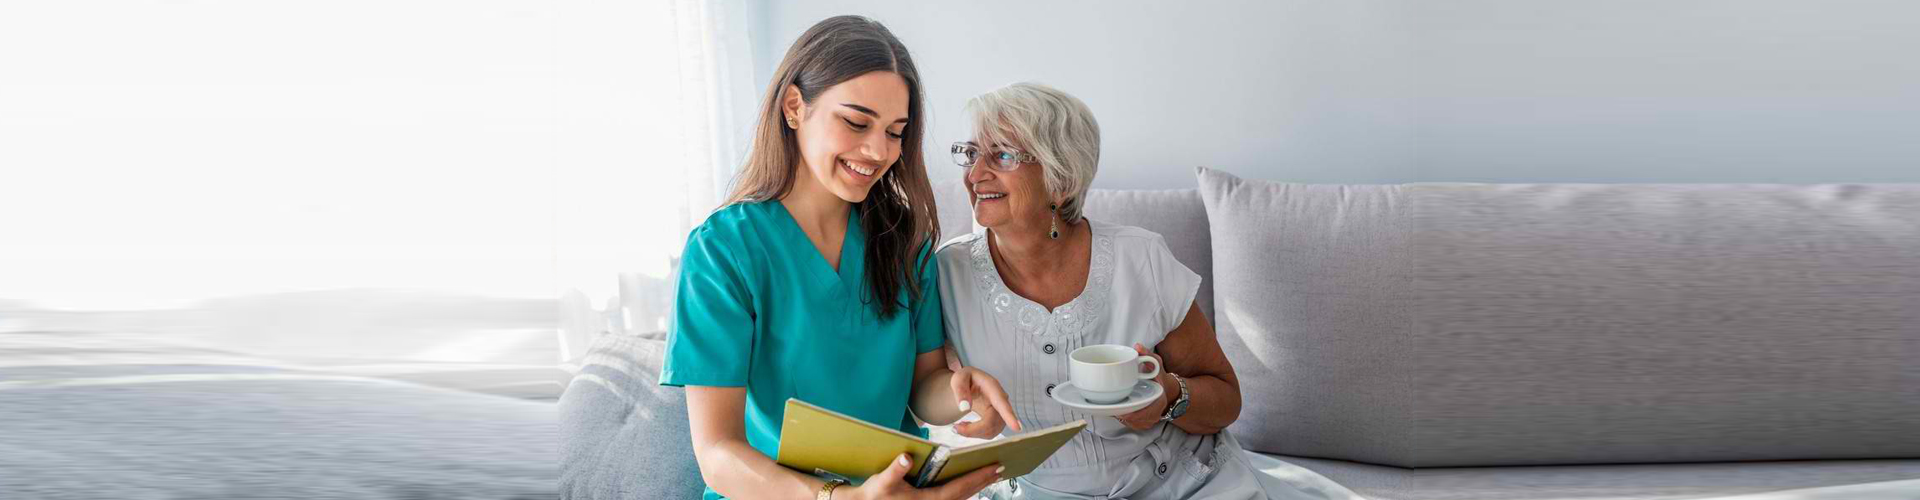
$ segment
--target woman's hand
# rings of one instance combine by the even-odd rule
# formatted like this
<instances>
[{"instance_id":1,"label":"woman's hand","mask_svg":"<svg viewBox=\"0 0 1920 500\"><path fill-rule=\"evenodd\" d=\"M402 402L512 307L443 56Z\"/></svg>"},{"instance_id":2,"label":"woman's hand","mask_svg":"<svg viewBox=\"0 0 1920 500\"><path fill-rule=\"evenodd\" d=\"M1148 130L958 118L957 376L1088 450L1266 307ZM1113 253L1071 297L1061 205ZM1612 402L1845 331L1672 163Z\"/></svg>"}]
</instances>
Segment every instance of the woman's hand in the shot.
<instances>
[{"instance_id":1,"label":"woman's hand","mask_svg":"<svg viewBox=\"0 0 1920 500\"><path fill-rule=\"evenodd\" d=\"M1158 424L1171 400L1178 397L1177 389L1164 391L1163 396L1157 399L1150 405L1134 412L1114 417L1129 428L1138 431L1147 430ZM1153 357L1156 365L1162 368L1160 375L1153 380L1162 385L1163 389L1167 387L1177 387L1176 383L1171 379L1160 356L1149 351L1144 345L1136 343L1134 347L1139 354Z\"/></svg>"},{"instance_id":2,"label":"woman's hand","mask_svg":"<svg viewBox=\"0 0 1920 500\"><path fill-rule=\"evenodd\" d=\"M969 421L963 420L953 425L954 432L963 436L979 439L989 439L997 436L1008 427L1017 432L1023 428L1014 416L1012 407L1000 383L992 376L974 367L961 367L950 379L952 393L961 412L973 412L979 416L979 420Z\"/></svg>"},{"instance_id":3,"label":"woman's hand","mask_svg":"<svg viewBox=\"0 0 1920 500\"><path fill-rule=\"evenodd\" d=\"M1004 468L997 464L987 466L952 480L938 487L917 489L907 484L904 477L912 465L910 454L902 454L886 469L870 478L859 487L844 487L835 489L832 498L839 500L919 499L958 500L970 498L999 479Z\"/></svg>"}]
</instances>

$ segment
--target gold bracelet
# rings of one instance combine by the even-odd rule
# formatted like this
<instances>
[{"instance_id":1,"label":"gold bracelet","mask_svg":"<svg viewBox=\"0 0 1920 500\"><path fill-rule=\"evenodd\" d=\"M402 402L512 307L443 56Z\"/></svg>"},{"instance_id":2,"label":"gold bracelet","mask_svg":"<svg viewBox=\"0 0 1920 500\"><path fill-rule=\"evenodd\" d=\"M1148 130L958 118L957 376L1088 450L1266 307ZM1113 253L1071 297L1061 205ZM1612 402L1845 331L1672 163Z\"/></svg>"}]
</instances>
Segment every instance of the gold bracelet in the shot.
<instances>
[{"instance_id":1,"label":"gold bracelet","mask_svg":"<svg viewBox=\"0 0 1920 500\"><path fill-rule=\"evenodd\" d=\"M837 478L827 479L816 496L816 500L831 500L832 492L838 487L848 483L845 480Z\"/></svg>"}]
</instances>

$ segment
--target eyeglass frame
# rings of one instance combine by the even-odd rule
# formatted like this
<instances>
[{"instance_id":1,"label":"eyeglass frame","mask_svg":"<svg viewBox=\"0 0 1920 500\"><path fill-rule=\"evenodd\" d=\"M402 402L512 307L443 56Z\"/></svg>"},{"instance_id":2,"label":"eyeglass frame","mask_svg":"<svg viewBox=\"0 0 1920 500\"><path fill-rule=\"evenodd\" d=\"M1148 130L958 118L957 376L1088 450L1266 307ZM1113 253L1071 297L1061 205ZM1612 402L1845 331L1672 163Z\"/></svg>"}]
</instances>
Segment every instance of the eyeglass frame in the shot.
<instances>
[{"instance_id":1,"label":"eyeglass frame","mask_svg":"<svg viewBox=\"0 0 1920 500\"><path fill-rule=\"evenodd\" d=\"M1022 164L1031 163L1039 163L1037 156L1014 148L990 148L996 149L1002 153L1012 153L1011 157L999 157L990 162L990 167L997 171L1010 172L1018 169ZM989 150L969 141L954 142L950 148L950 154L956 164L966 169L971 169L979 161L977 157L980 150ZM975 154L965 156L966 162L962 162L963 148L973 149Z\"/></svg>"}]
</instances>

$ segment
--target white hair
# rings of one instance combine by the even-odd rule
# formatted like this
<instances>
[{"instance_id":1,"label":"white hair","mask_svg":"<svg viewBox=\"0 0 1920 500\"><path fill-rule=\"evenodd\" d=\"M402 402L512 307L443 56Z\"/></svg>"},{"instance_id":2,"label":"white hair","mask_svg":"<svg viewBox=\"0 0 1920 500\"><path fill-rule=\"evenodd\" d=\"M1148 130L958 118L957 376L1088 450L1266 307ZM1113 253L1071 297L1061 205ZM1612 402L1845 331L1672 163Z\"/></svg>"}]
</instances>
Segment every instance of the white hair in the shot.
<instances>
[{"instance_id":1,"label":"white hair","mask_svg":"<svg viewBox=\"0 0 1920 500\"><path fill-rule=\"evenodd\" d=\"M1080 99L1043 84L1020 82L971 98L966 104L976 138L986 142L981 145L1004 144L1034 155L1044 169L1045 186L1049 192L1066 195L1058 210L1063 219L1071 221L1080 219L1085 195L1097 171L1100 147L1099 127L1089 108Z\"/></svg>"}]
</instances>

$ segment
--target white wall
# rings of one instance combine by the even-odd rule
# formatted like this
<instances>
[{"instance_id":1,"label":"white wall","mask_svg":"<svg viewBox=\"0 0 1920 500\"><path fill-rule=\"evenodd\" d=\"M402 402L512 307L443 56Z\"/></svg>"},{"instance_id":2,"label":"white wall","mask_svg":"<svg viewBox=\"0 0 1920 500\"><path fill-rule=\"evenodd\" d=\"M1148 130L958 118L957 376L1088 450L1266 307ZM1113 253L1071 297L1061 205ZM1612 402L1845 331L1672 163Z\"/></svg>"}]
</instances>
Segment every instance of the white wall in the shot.
<instances>
[{"instance_id":1,"label":"white wall","mask_svg":"<svg viewBox=\"0 0 1920 500\"><path fill-rule=\"evenodd\" d=\"M836 14L861 14L880 20L901 37L918 59L933 111L928 147L935 151L964 134L960 107L966 98L1012 81L1039 80L1078 95L1094 109L1106 134L1098 188L1164 188L1192 186L1192 166L1207 165L1250 177L1307 182L1920 182L1920 58L1911 54L1920 44L1920 4L1887 0L1811 2L1780 0L1545 2L1515 0L1196 2L897 2L840 0L799 2L762 1L760 86L792 40L814 22ZM957 170L935 155L929 165L936 181L958 178Z\"/></svg>"},{"instance_id":2,"label":"white wall","mask_svg":"<svg viewBox=\"0 0 1920 500\"><path fill-rule=\"evenodd\" d=\"M1534 2L1491 0L1454 0L1443 2L1405 2L1417 24L1420 119L1419 166L1423 179L1475 181L1786 182L1791 183L1920 181L1920 2L1883 0L1798 1L1776 0Z\"/></svg>"},{"instance_id":3,"label":"white wall","mask_svg":"<svg viewBox=\"0 0 1920 500\"><path fill-rule=\"evenodd\" d=\"M1015 81L1039 81L1081 97L1095 112L1103 131L1102 164L1094 186L1125 189L1193 186L1193 167L1203 165L1251 176L1318 182L1394 182L1412 177L1410 106L1406 88L1405 33L1390 3L1373 0L1329 2L901 2L848 1L766 2L768 58L761 66L769 73L792 40L817 21L838 14L860 14L879 20L904 41L918 62L931 106L929 168L935 181L958 179L961 171L946 159L945 145L967 138L962 107L967 98Z\"/></svg>"}]
</instances>

